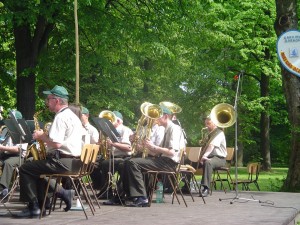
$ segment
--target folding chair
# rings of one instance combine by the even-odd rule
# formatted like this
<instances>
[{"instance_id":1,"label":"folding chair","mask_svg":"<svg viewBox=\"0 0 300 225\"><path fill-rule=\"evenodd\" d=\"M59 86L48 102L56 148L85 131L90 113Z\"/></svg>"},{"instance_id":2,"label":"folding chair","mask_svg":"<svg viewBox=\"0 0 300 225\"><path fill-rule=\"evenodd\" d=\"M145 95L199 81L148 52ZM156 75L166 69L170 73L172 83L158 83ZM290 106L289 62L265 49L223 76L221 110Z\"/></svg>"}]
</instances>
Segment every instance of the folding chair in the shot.
<instances>
[{"instance_id":1,"label":"folding chair","mask_svg":"<svg viewBox=\"0 0 300 225\"><path fill-rule=\"evenodd\" d=\"M260 192L260 189L257 181L258 181L259 174L260 168L260 163L256 162L252 163L247 164L248 178L246 179L237 180L236 182L233 182L234 187L239 184L242 184L242 190L250 191L250 189L249 185L253 183Z\"/></svg>"},{"instance_id":2,"label":"folding chair","mask_svg":"<svg viewBox=\"0 0 300 225\"><path fill-rule=\"evenodd\" d=\"M200 195L201 191L201 185L196 179L196 175L201 175L204 173L203 172L202 168L199 168L199 159L201 151L201 147L187 147L187 158L189 159L190 163L190 165L181 165L180 170L181 180L185 182L186 183L189 190L189 193L192 198L193 202L194 200L190 184L188 181L188 177L191 177L191 182L195 188L199 193ZM201 195L199 196L201 196L204 203L205 204L206 203L203 196ZM193 163L195 164L196 162L196 167L195 169L192 165Z\"/></svg>"},{"instance_id":3,"label":"folding chair","mask_svg":"<svg viewBox=\"0 0 300 225\"><path fill-rule=\"evenodd\" d=\"M88 219L88 217L85 208L83 207L83 203L79 193L79 188L82 190L84 198L88 204L91 211L94 216L95 207L94 209L94 207L86 187L84 177L90 174L90 172L91 172L99 150L99 146L94 144L85 144L83 147L81 154L80 160L82 161L82 165L80 169L77 173L71 173L73 172L68 173L58 174L46 174L40 175L40 178L47 178L48 180L47 186L46 189L42 208L40 216L40 220L42 218L43 212L45 209L46 198L47 198L51 179L56 179L56 184L60 183L61 179L64 178L68 178L71 180L72 184L73 187L79 200L85 215L86 219ZM51 203L53 203L55 199L55 191L53 194ZM51 208L50 206L49 213L50 214L51 212ZM75 181L77 181L77 185L76 186ZM53 205L53 210L55 206L56 205ZM95 199L95 193L93 192Z\"/></svg>"},{"instance_id":4,"label":"folding chair","mask_svg":"<svg viewBox=\"0 0 300 225\"><path fill-rule=\"evenodd\" d=\"M151 205L154 191L156 188L156 184L158 180L158 176L161 175L166 176L168 179L173 189L173 193L172 194L173 196L172 201L172 205L174 201L174 198L175 196L179 205L180 203L179 199L177 195L177 192L178 190L184 202L186 207L187 207L187 204L185 200L182 192L180 188L179 189L180 177L180 167L182 163L182 158L185 151L185 149L182 149L180 153L180 162L176 168L175 167L174 171L147 171L146 173L150 178L151 176L153 177L152 182L149 182L149 208Z\"/></svg>"},{"instance_id":5,"label":"folding chair","mask_svg":"<svg viewBox=\"0 0 300 225\"><path fill-rule=\"evenodd\" d=\"M100 204L96 195L96 191L94 190L90 176L94 169L97 158L98 155L100 150L100 146L96 144L93 144L92 151L92 155L90 165L87 169L86 174L86 175L81 178L81 179L83 183L85 188L86 188L86 192L88 193L88 188L90 188L92 195L98 206L101 209Z\"/></svg>"},{"instance_id":6,"label":"folding chair","mask_svg":"<svg viewBox=\"0 0 300 225\"><path fill-rule=\"evenodd\" d=\"M212 194L212 187L214 187L216 191L217 187L217 182L220 182L221 187L224 191L226 194L226 189L223 182L227 182L229 189L231 190L232 179L230 174L230 170L234 154L234 148L232 147L228 147L227 150L226 162L226 166L222 167L218 167L213 170L213 178L211 184L211 193L209 194ZM222 172L224 174L225 172L226 176L227 177L221 177Z\"/></svg>"}]
</instances>

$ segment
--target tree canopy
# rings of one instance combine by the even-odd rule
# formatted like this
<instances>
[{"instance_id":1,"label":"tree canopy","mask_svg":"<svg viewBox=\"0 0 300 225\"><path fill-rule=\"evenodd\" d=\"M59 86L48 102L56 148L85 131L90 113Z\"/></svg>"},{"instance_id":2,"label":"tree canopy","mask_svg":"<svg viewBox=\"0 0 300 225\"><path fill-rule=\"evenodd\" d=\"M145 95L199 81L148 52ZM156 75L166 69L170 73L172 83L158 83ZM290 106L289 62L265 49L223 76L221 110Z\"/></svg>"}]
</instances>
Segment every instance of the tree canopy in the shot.
<instances>
[{"instance_id":1,"label":"tree canopy","mask_svg":"<svg viewBox=\"0 0 300 225\"><path fill-rule=\"evenodd\" d=\"M277 38L273 25L276 18L276 10L274 1L268 0L228 0L166 1L144 0L131 1L119 0L84 0L78 2L79 41L80 47L80 103L88 108L93 116L97 116L103 110L117 110L123 113L127 125L134 128L141 114L140 105L146 101L157 104L162 101L174 102L184 110L177 116L188 136L188 145L197 147L201 129L204 125L202 119L207 116L215 105L225 102L234 105L236 100L237 74L242 79L238 101L239 149L242 154L240 162L245 163L254 160L263 160L267 170L271 167L269 154L273 163L288 165L290 128L285 101L282 88L281 73L276 54L276 42ZM50 89L57 84L67 87L73 101L75 97L75 41L74 10L72 1L9 1L1 0L0 5L0 47L1 103L6 109L16 107L30 120L34 112L44 108L43 90ZM228 146L234 146L234 126L225 129ZM270 146L269 152L263 152L264 146ZM270 137L262 137L266 131Z\"/></svg>"}]
</instances>

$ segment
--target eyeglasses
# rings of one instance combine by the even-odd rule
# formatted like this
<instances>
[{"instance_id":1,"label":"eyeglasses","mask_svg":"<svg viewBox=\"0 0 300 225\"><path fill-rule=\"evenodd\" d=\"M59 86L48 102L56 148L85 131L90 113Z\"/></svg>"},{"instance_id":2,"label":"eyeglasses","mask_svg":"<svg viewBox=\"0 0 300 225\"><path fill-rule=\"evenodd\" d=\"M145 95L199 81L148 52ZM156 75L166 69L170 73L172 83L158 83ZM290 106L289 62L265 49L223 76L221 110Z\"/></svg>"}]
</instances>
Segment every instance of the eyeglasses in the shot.
<instances>
[{"instance_id":1,"label":"eyeglasses","mask_svg":"<svg viewBox=\"0 0 300 225\"><path fill-rule=\"evenodd\" d=\"M45 102L48 102L52 99L58 99L53 97L51 98L47 98L46 97Z\"/></svg>"}]
</instances>

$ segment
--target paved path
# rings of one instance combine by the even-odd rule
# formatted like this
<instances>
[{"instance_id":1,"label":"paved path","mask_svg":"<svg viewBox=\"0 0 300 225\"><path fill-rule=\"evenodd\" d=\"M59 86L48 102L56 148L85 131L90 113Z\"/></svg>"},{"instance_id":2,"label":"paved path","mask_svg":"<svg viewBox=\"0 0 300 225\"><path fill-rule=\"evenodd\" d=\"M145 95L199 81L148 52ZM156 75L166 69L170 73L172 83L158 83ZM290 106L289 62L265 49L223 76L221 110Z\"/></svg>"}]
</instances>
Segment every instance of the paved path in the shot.
<instances>
[{"instance_id":1,"label":"paved path","mask_svg":"<svg viewBox=\"0 0 300 225\"><path fill-rule=\"evenodd\" d=\"M143 225L184 225L189 224L230 225L249 225L253 224L257 225L261 224L266 225L289 225L296 224L295 219L300 209L300 193L272 192L230 192L226 194L223 192L214 191L212 196L205 198L206 204L203 203L202 199L195 194L195 202L192 201L190 196L185 196L188 206L186 208L182 201L180 205L176 202L171 204L171 195L165 195L164 203L153 203L151 207L137 208L118 206L106 206L102 205L100 210L98 207L94 217L88 209L89 218L87 221L82 211L71 211L67 212L57 209L48 216L41 220L37 219L17 219L10 217L7 208L13 211L19 210L25 206L15 201L0 206L0 224L47 224L55 225L66 224L75 225L80 224L95 225L93 224L134 225L140 224Z\"/></svg>"}]
</instances>

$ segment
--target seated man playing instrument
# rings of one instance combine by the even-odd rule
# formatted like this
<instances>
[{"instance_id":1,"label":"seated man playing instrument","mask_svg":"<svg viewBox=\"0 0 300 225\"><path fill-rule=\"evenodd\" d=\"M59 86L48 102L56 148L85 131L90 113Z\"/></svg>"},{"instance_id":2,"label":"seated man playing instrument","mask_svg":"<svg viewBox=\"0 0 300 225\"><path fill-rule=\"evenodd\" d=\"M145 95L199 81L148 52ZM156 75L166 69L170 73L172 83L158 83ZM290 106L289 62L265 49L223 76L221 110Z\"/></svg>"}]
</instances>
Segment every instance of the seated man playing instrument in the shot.
<instances>
[{"instance_id":1,"label":"seated man playing instrument","mask_svg":"<svg viewBox=\"0 0 300 225\"><path fill-rule=\"evenodd\" d=\"M43 92L47 97L45 102L50 111L56 113L48 135L42 130L35 130L33 134L33 139L44 142L47 147L47 155L46 159L38 160L23 164L20 168L20 200L28 203L28 207L19 213L13 214L16 217L36 217L40 215L41 209L41 204L45 193L45 189L41 187L40 181L44 181L40 177L41 174L76 172L80 169L81 163L80 158L82 147L82 124L79 118L68 107L68 102L69 96L67 91L64 87L56 85L52 90ZM65 212L71 208L74 190L66 190L60 186L56 193L66 204ZM56 182L53 180L50 185L53 190Z\"/></svg>"},{"instance_id":2,"label":"seated man playing instrument","mask_svg":"<svg viewBox=\"0 0 300 225\"><path fill-rule=\"evenodd\" d=\"M227 157L226 142L224 132L214 124L210 117L205 119L205 125L208 129L209 133L207 138L201 151L200 158L200 163L202 164L203 170L202 180L201 183L204 188L203 189L201 195L204 197L208 196L213 170L213 169L217 167L221 167L226 165L226 155Z\"/></svg>"},{"instance_id":3,"label":"seated man playing instrument","mask_svg":"<svg viewBox=\"0 0 300 225\"><path fill-rule=\"evenodd\" d=\"M162 106L163 112L163 116L157 120L159 125L164 127L165 129L164 137L160 145L154 145L151 140L145 140L145 147L151 150L158 157L138 158L133 158L129 160L125 161L124 170L124 175L123 179L124 189L126 193L127 197L129 197L134 201L128 205L134 207L141 207L148 206L148 200L144 180L143 173L150 170L159 171L164 170L175 171L180 159L180 151L185 149L185 145L184 136L181 127L175 124L171 121L170 117L173 113L167 108Z\"/></svg>"}]
</instances>

